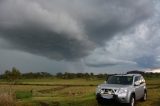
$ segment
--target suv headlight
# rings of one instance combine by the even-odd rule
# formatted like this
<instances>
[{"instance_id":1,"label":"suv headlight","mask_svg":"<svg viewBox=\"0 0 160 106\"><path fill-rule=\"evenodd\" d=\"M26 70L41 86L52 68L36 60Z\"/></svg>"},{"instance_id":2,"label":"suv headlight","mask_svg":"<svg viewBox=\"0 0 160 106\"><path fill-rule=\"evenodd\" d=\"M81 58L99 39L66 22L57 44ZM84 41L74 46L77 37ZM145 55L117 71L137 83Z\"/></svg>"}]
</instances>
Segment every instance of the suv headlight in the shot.
<instances>
[{"instance_id":1,"label":"suv headlight","mask_svg":"<svg viewBox=\"0 0 160 106\"><path fill-rule=\"evenodd\" d=\"M100 91L101 94L104 94L105 91L102 89Z\"/></svg>"},{"instance_id":2,"label":"suv headlight","mask_svg":"<svg viewBox=\"0 0 160 106\"><path fill-rule=\"evenodd\" d=\"M126 88L123 88L119 89L118 93L121 94L126 94L127 93L127 89Z\"/></svg>"},{"instance_id":3,"label":"suv headlight","mask_svg":"<svg viewBox=\"0 0 160 106\"><path fill-rule=\"evenodd\" d=\"M96 89L96 93L100 93L101 91L101 87L99 85Z\"/></svg>"}]
</instances>

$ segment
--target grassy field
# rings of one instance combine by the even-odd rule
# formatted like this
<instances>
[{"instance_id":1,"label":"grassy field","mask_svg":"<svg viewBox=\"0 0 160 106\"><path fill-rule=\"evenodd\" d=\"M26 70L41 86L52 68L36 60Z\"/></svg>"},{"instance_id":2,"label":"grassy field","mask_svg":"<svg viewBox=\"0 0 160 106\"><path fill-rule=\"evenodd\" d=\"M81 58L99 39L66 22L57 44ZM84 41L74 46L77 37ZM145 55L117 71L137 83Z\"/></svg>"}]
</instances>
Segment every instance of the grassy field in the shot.
<instances>
[{"instance_id":1,"label":"grassy field","mask_svg":"<svg viewBox=\"0 0 160 106\"><path fill-rule=\"evenodd\" d=\"M16 102L16 106L96 106L98 105L95 99L95 90L97 85L104 82L104 80L92 79L73 79L69 80L59 79L27 79L25 80L21 80L16 84L18 85L11 86L12 88L12 92L15 92ZM148 99L146 102L142 102L138 101L136 105L137 106L160 106L160 79L153 78L151 79L147 79L148 91ZM1 80L0 83L0 94L3 94L9 92L10 88L10 87L6 82Z\"/></svg>"}]
</instances>

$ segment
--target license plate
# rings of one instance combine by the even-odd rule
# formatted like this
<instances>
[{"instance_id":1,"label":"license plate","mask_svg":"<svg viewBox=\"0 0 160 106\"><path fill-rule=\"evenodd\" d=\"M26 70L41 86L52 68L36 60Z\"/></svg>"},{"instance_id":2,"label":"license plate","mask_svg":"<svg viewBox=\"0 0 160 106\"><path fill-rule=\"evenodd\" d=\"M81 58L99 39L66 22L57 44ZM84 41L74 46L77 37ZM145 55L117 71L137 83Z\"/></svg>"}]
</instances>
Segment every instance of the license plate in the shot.
<instances>
[{"instance_id":1,"label":"license plate","mask_svg":"<svg viewBox=\"0 0 160 106\"><path fill-rule=\"evenodd\" d=\"M113 95L108 94L104 94L103 97L107 99L112 99L113 97Z\"/></svg>"}]
</instances>

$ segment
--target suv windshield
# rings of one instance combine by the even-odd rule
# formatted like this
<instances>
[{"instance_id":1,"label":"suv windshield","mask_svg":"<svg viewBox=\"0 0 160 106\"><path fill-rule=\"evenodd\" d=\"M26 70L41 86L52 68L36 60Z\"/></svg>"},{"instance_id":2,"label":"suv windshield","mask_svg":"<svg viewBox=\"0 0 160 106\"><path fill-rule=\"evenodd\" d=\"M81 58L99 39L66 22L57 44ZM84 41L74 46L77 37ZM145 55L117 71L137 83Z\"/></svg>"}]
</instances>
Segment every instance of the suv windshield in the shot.
<instances>
[{"instance_id":1,"label":"suv windshield","mask_svg":"<svg viewBox=\"0 0 160 106\"><path fill-rule=\"evenodd\" d=\"M131 85L133 81L133 76L110 76L108 79L107 83L110 84L118 84L127 85Z\"/></svg>"}]
</instances>

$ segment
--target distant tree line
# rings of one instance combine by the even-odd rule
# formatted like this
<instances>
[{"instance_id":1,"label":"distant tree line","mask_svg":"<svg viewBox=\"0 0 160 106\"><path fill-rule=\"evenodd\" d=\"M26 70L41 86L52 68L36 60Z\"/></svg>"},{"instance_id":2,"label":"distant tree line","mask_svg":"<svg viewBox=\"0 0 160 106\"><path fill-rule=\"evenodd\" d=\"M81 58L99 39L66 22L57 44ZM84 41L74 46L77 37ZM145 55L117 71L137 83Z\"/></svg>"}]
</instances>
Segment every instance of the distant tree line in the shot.
<instances>
[{"instance_id":1,"label":"distant tree line","mask_svg":"<svg viewBox=\"0 0 160 106\"><path fill-rule=\"evenodd\" d=\"M47 78L54 78L67 79L82 78L89 79L94 78L105 79L107 76L107 74L96 74L96 75L93 73L75 73L63 72L65 73L59 72L55 74L54 75L47 72L35 72L21 73L20 70L16 69L18 68L13 67L11 70L7 70L2 74L0 75L0 79L5 79L9 81L14 81L14 82L19 79L32 79Z\"/></svg>"},{"instance_id":2,"label":"distant tree line","mask_svg":"<svg viewBox=\"0 0 160 106\"><path fill-rule=\"evenodd\" d=\"M144 76L146 78L160 78L160 73L155 73L149 72L151 73L146 73L142 71L136 70L131 71L127 72L127 74L140 74Z\"/></svg>"},{"instance_id":3,"label":"distant tree line","mask_svg":"<svg viewBox=\"0 0 160 106\"><path fill-rule=\"evenodd\" d=\"M141 74L146 78L160 78L160 73L144 73L146 74Z\"/></svg>"},{"instance_id":4,"label":"distant tree line","mask_svg":"<svg viewBox=\"0 0 160 106\"><path fill-rule=\"evenodd\" d=\"M0 79L4 79L8 81L10 81L14 83L17 81L15 80L22 79L32 79L47 78L53 78L68 79L81 78L88 79L92 79L96 78L101 79L106 79L112 74L102 74L86 73L74 73L64 72L66 73L59 72L54 75L47 72L35 72L21 73L19 69L18 71L18 69L14 67L10 70L6 70L1 76L0 74ZM145 73L141 71L137 71L137 70L135 71L130 71L126 73L131 74L136 74L134 73L142 74L144 77L149 78L159 77L160 79L160 73Z\"/></svg>"},{"instance_id":5,"label":"distant tree line","mask_svg":"<svg viewBox=\"0 0 160 106\"><path fill-rule=\"evenodd\" d=\"M38 72L32 73L34 72L31 72L27 73L23 73L21 74L21 78L26 78L24 79L33 78L46 78L53 77L53 75L47 72Z\"/></svg>"},{"instance_id":6,"label":"distant tree line","mask_svg":"<svg viewBox=\"0 0 160 106\"><path fill-rule=\"evenodd\" d=\"M5 79L9 81L11 80L11 81L19 79L24 79L39 78L46 78L53 77L53 75L49 73L45 72L38 72L34 73L32 72L26 73L22 73L16 68L14 67L10 70L6 70L1 76L0 74L0 79Z\"/></svg>"},{"instance_id":7,"label":"distant tree line","mask_svg":"<svg viewBox=\"0 0 160 106\"><path fill-rule=\"evenodd\" d=\"M0 78L5 79L9 82L13 84L19 79L20 79L21 75L20 71L14 67L13 66L12 70L7 70L4 72L5 73L0 76L2 77Z\"/></svg>"},{"instance_id":8,"label":"distant tree line","mask_svg":"<svg viewBox=\"0 0 160 106\"><path fill-rule=\"evenodd\" d=\"M92 78L102 78L103 79L107 77L107 74L99 74L95 75L94 73L67 73L69 72L62 73L60 72L56 74L55 77L64 79L68 79L81 78L89 79Z\"/></svg>"}]
</instances>

